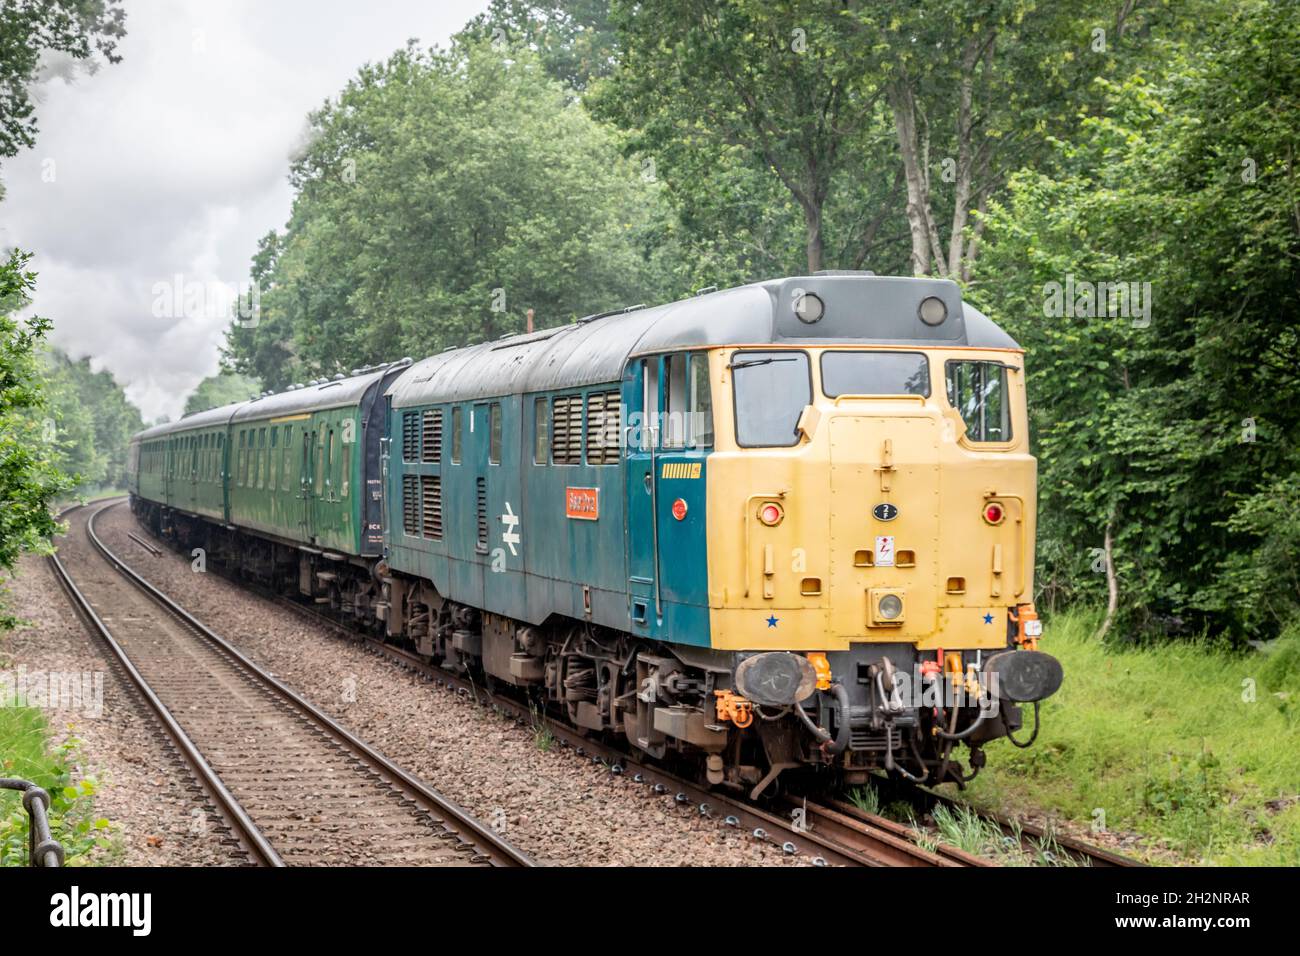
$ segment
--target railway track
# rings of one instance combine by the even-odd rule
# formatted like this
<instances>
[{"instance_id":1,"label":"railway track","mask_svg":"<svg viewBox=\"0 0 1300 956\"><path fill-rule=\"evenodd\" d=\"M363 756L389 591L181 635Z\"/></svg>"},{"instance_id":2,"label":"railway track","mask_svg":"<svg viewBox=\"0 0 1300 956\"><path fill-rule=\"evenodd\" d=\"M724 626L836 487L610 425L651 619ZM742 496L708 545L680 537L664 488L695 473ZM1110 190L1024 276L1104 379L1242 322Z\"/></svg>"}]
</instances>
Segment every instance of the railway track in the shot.
<instances>
[{"instance_id":1,"label":"railway track","mask_svg":"<svg viewBox=\"0 0 1300 956\"><path fill-rule=\"evenodd\" d=\"M426 680L455 690L526 725L543 724L561 746L645 785L653 793L672 796L678 805L731 826L747 829L753 838L781 846L787 853L802 853L819 865L910 867L981 867L999 864L948 845L926 841L911 827L837 799L785 798L776 804L761 805L704 788L661 767L639 761L626 750L592 738L558 720L464 676L429 663L410 652L353 629L332 616L280 594L240 581L266 598L353 643L357 643ZM980 817L1006 834L1018 838L1027 851L1036 851L1048 840L1076 864L1091 866L1136 866L1138 862L1029 824L978 810ZM966 806L928 790L916 788L916 800L959 806Z\"/></svg>"},{"instance_id":2,"label":"railway track","mask_svg":"<svg viewBox=\"0 0 1300 956\"><path fill-rule=\"evenodd\" d=\"M634 775L660 793L674 792L678 803L706 808L709 816L723 814L737 826L749 826L759 838L784 845L788 852L802 852L822 863L902 867L995 867L1000 863L940 842L929 848L912 827L835 798L784 797L778 804L784 815L773 813L767 807L702 788L659 767L641 763L627 751L586 737L552 716L535 713L513 698L499 694L462 676L429 663L410 652L354 630L326 614L281 595L262 592L269 599L398 664L434 682L452 687L525 723L541 720L563 745ZM1029 857L1040 855L1044 844L1053 848L1075 865L1102 867L1143 865L1135 860L1041 827L975 808L929 790L909 786L912 801L931 807L937 803L970 811L1011 839L1017 839Z\"/></svg>"},{"instance_id":3,"label":"railway track","mask_svg":"<svg viewBox=\"0 0 1300 956\"><path fill-rule=\"evenodd\" d=\"M121 500L95 508L83 507L64 512L72 525L50 562L79 613L101 639L162 724L229 833L232 849L249 865L307 865L528 866L532 862L497 834L377 752L268 674L138 575L95 535L95 517Z\"/></svg>"},{"instance_id":4,"label":"railway track","mask_svg":"<svg viewBox=\"0 0 1300 956\"><path fill-rule=\"evenodd\" d=\"M807 855L815 865L906 867L985 866L994 864L945 846L933 852L918 844L910 828L850 806L845 813L813 801L787 802L784 815L769 808L703 787L664 768L640 761L626 750L588 736L554 718L468 678L429 663L407 651L351 629L330 616L285 596L262 591L263 596L299 615L433 683L448 687L525 725L544 725L562 747L607 767L613 773L627 775L656 795L669 796L686 812L693 811L727 825L748 830L752 838L781 846L786 853Z\"/></svg>"}]
</instances>

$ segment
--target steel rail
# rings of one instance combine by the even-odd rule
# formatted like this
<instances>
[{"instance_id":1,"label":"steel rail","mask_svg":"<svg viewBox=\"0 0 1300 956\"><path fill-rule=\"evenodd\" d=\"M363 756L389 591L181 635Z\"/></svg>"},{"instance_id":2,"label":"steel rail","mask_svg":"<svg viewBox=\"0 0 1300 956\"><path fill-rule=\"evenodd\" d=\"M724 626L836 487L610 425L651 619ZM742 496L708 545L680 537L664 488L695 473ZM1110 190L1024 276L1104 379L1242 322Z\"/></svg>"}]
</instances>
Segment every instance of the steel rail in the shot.
<instances>
[{"instance_id":1,"label":"steel rail","mask_svg":"<svg viewBox=\"0 0 1300 956\"><path fill-rule=\"evenodd\" d=\"M513 717L520 724L541 722L566 748L607 766L612 774L627 775L660 796L672 794L677 804L694 808L701 815L738 828L745 827L753 838L779 846L787 853L809 855L815 864L879 867L902 866L949 866L966 865L940 856L895 835L863 828L848 836L834 832L822 812L803 818L813 826L799 825L750 802L703 787L653 764L643 763L624 749L585 736L554 716L533 711L515 699L494 692L472 680L429 663L407 651L354 630L315 609L259 588L264 596L313 621L329 627L350 643L358 643L411 671Z\"/></svg>"},{"instance_id":2,"label":"steel rail","mask_svg":"<svg viewBox=\"0 0 1300 956\"><path fill-rule=\"evenodd\" d=\"M246 811L203 757L199 750L168 709L157 696L71 577L55 551L48 557L55 573L77 612L107 647L180 752L191 773L208 796L219 815L230 827L250 861L259 866L282 867L284 863ZM86 506L78 505L60 512L60 518Z\"/></svg>"},{"instance_id":3,"label":"steel rail","mask_svg":"<svg viewBox=\"0 0 1300 956\"><path fill-rule=\"evenodd\" d=\"M533 865L529 858L449 800L351 734L338 723L266 673L217 634L142 577L107 546L95 531L95 522L101 513L121 503L120 499L103 505L91 515L85 526L85 535L100 557L161 610L206 642L214 654L224 659L253 684L303 719L326 739L360 763L378 781L420 808L470 855L467 862L508 867ZM60 580L97 630L107 637L116 657L158 715L204 787L214 796L214 802L258 860L267 865L284 865L278 854L211 767L205 762L199 750L162 703L93 610L66 570L59 562Z\"/></svg>"},{"instance_id":4,"label":"steel rail","mask_svg":"<svg viewBox=\"0 0 1300 956\"><path fill-rule=\"evenodd\" d=\"M451 825L465 842L472 844L479 851L474 860L482 858L496 867L533 866L531 859L498 834L478 821L466 811L393 762L254 663L236 648L140 575L108 548L95 532L95 520L103 512L122 502L118 501L101 507L87 522L88 536L95 547L125 578L176 618L211 642L240 668L311 722L323 729L338 743L369 764L392 784Z\"/></svg>"}]
</instances>

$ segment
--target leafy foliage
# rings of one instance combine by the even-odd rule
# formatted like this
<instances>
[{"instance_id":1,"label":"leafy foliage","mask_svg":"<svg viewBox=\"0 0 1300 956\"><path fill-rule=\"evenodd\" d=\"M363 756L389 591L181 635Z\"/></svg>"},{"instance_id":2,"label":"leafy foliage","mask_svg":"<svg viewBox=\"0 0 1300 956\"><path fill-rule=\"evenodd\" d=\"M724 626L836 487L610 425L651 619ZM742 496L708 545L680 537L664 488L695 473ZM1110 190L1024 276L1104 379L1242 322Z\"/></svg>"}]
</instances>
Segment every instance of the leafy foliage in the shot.
<instances>
[{"instance_id":1,"label":"leafy foliage","mask_svg":"<svg viewBox=\"0 0 1300 956\"><path fill-rule=\"evenodd\" d=\"M125 14L119 5L120 0L0 0L0 157L13 157L21 149L33 145L37 127L29 89L44 55L51 52L64 54L93 68L98 55L111 64L121 61L115 51L118 42L125 34Z\"/></svg>"},{"instance_id":2,"label":"leafy foliage","mask_svg":"<svg viewBox=\"0 0 1300 956\"><path fill-rule=\"evenodd\" d=\"M45 406L39 364L39 350L51 323L38 317L20 321L11 314L26 304L35 281L35 274L24 270L30 256L14 251L0 266L0 572L11 572L20 553L44 549L58 526L49 508L54 499L73 484L58 468L51 434L37 416ZM16 621L0 607L0 629L11 628Z\"/></svg>"},{"instance_id":3,"label":"leafy foliage","mask_svg":"<svg viewBox=\"0 0 1300 956\"><path fill-rule=\"evenodd\" d=\"M1174 633L1203 630L1271 633L1298 608L1294 561L1300 546L1295 513L1299 428L1296 308L1300 303L1300 187L1294 166L1300 143L1294 119L1300 106L1300 23L1294 2L1234 4L1203 24L1199 43L1170 51L1159 74L1137 75L1122 83L1101 82L1105 108L1081 118L1078 136L1058 143L1049 169L1021 171L989 215L991 243L973 296L1006 323L1028 350L1040 479L1044 574L1050 597L1095 598L1105 579L1090 572L1107 523L1114 532L1113 559L1128 625ZM1044 316L1047 284L1067 279L1150 283L1153 307L1148 328L1126 316Z\"/></svg>"},{"instance_id":4,"label":"leafy foliage","mask_svg":"<svg viewBox=\"0 0 1300 956\"><path fill-rule=\"evenodd\" d=\"M299 191L286 233L265 238L254 270L262 291L262 317L257 329L231 329L228 353L235 369L279 388L301 375L328 374L404 354L422 355L523 330L529 307L541 328L611 307L662 298L669 286L665 234L656 229L658 189L619 155L608 132L597 125L525 48L498 50L488 42L464 42L445 52L405 48L380 65L365 67L340 96L312 116L312 142L292 166L291 180Z\"/></svg>"},{"instance_id":5,"label":"leafy foliage","mask_svg":"<svg viewBox=\"0 0 1300 956\"><path fill-rule=\"evenodd\" d=\"M76 772L81 741L70 735L54 748L47 744L48 728L41 710L29 707L15 707L8 701L0 710L0 776L13 776L31 780L47 792L51 799L49 814L51 834L64 848L66 866L84 865L113 851L114 830L108 820L94 816L94 799L99 786L93 777L78 777ZM29 819L21 804L21 795L14 791L0 791L0 866L27 866Z\"/></svg>"},{"instance_id":6,"label":"leafy foliage","mask_svg":"<svg viewBox=\"0 0 1300 956\"><path fill-rule=\"evenodd\" d=\"M76 477L80 491L97 487L124 488L129 440L144 424L139 410L128 401L122 388L108 371L93 372L88 357L75 361L56 348L45 356L46 422L53 426L54 440L59 452L58 464L68 474Z\"/></svg>"},{"instance_id":7,"label":"leafy foliage","mask_svg":"<svg viewBox=\"0 0 1300 956\"><path fill-rule=\"evenodd\" d=\"M263 391L260 382L256 379L226 370L222 370L217 374L203 379L188 397L183 411L185 415L247 400Z\"/></svg>"}]
</instances>

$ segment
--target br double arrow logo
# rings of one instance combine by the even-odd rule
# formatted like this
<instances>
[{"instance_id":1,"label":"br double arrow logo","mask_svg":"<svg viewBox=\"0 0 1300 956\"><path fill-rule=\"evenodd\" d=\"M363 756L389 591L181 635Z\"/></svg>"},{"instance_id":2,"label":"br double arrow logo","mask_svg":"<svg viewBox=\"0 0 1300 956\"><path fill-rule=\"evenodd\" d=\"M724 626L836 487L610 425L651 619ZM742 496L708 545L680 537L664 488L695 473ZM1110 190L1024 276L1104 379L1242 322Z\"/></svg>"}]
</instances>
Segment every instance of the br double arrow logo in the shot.
<instances>
[{"instance_id":1,"label":"br double arrow logo","mask_svg":"<svg viewBox=\"0 0 1300 956\"><path fill-rule=\"evenodd\" d=\"M520 517L514 513L510 502L505 501L505 513L499 517L503 524L502 543L508 546L512 555L518 555L517 546L521 541L521 536L516 529L520 522Z\"/></svg>"}]
</instances>

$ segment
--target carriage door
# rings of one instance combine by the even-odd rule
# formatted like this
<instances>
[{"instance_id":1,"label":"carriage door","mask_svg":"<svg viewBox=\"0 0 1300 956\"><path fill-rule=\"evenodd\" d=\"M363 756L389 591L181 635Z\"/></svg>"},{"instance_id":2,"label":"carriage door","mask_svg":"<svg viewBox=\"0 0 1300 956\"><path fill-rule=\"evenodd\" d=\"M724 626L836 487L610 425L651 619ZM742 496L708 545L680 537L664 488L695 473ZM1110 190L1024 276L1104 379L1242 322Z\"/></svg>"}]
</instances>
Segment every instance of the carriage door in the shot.
<instances>
[{"instance_id":1,"label":"carriage door","mask_svg":"<svg viewBox=\"0 0 1300 956\"><path fill-rule=\"evenodd\" d=\"M312 452L316 437L315 431L303 426L300 430L300 455L298 504L299 508L298 523L301 540L310 540L312 535Z\"/></svg>"},{"instance_id":2,"label":"carriage door","mask_svg":"<svg viewBox=\"0 0 1300 956\"><path fill-rule=\"evenodd\" d=\"M196 434L189 437L187 488L189 510L197 513L200 451L200 436Z\"/></svg>"},{"instance_id":3,"label":"carriage door","mask_svg":"<svg viewBox=\"0 0 1300 956\"><path fill-rule=\"evenodd\" d=\"M649 634L657 628L661 607L658 552L659 530L656 523L658 488L656 469L658 438L658 411L660 400L660 357L656 356L631 362L624 376L622 398L627 414L624 431L626 488L627 556L630 624L634 634Z\"/></svg>"}]
</instances>

